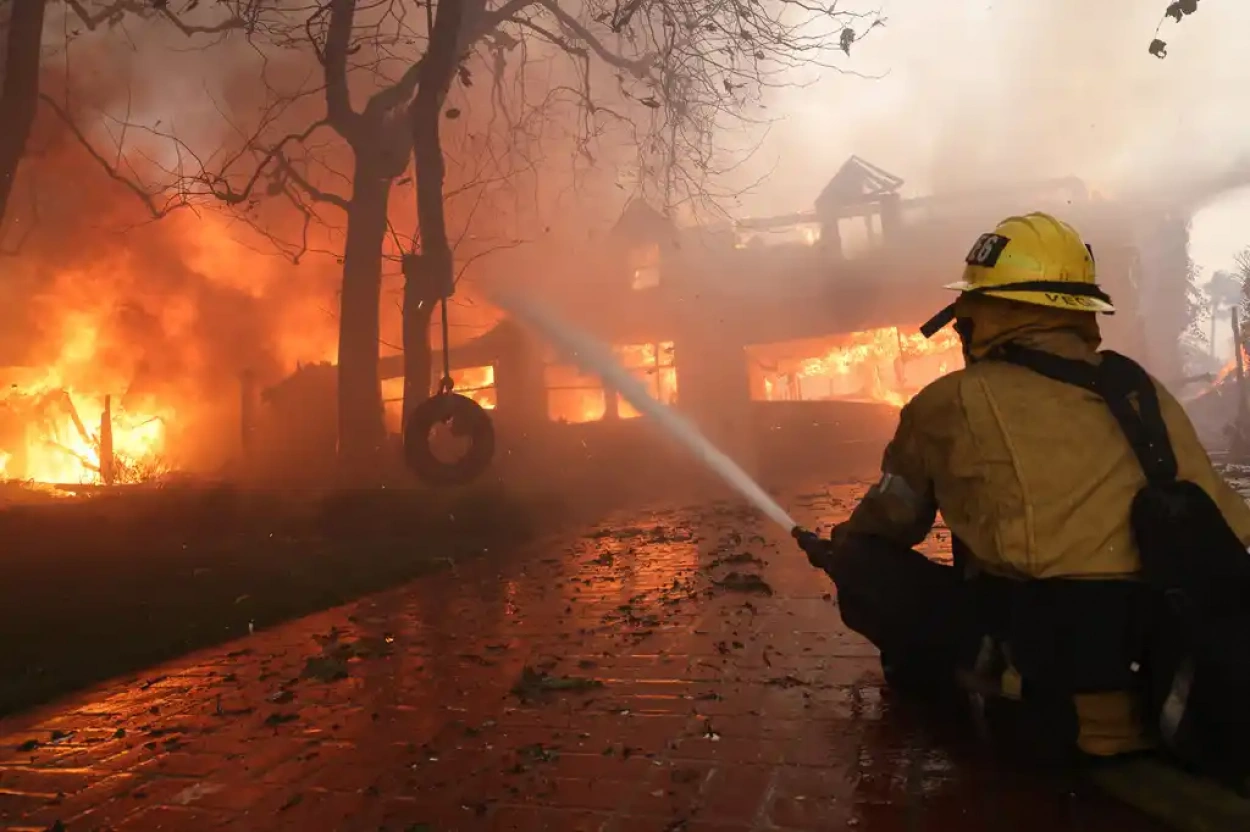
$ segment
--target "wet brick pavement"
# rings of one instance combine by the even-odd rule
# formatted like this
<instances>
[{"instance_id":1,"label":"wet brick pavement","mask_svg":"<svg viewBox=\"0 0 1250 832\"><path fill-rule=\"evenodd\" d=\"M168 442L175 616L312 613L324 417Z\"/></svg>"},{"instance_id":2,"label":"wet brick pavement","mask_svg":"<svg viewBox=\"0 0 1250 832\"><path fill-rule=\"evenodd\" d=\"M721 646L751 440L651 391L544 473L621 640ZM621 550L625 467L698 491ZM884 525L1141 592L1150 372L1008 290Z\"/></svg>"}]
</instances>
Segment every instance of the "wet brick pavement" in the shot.
<instances>
[{"instance_id":1,"label":"wet brick pavement","mask_svg":"<svg viewBox=\"0 0 1250 832\"><path fill-rule=\"evenodd\" d=\"M154 669L0 724L0 830L300 830L306 831L601 830L608 832L721 832L771 829L946 832L1153 829L1125 809L1003 771L965 743L953 743L954 728L914 713L884 692L873 649L841 627L827 578L811 570L783 534L734 505L718 504L617 517L579 537L459 564L450 572ZM856 492L850 487L792 500L800 522L825 524L844 515Z\"/></svg>"}]
</instances>

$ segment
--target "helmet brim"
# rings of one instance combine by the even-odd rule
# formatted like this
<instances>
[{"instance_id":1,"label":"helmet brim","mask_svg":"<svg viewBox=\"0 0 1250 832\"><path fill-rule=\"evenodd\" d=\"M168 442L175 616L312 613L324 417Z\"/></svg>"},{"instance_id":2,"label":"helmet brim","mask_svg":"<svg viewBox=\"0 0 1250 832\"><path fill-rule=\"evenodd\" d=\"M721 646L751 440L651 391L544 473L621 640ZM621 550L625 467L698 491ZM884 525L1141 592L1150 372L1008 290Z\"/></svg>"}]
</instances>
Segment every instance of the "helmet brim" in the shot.
<instances>
[{"instance_id":1,"label":"helmet brim","mask_svg":"<svg viewBox=\"0 0 1250 832\"><path fill-rule=\"evenodd\" d=\"M1065 294L1059 294L1030 291L996 290L974 285L966 280L944 285L945 289L963 292L974 290L978 293L1037 306L1075 311L1085 311L1106 314L1112 314L1116 311L1114 305L1098 298Z\"/></svg>"}]
</instances>

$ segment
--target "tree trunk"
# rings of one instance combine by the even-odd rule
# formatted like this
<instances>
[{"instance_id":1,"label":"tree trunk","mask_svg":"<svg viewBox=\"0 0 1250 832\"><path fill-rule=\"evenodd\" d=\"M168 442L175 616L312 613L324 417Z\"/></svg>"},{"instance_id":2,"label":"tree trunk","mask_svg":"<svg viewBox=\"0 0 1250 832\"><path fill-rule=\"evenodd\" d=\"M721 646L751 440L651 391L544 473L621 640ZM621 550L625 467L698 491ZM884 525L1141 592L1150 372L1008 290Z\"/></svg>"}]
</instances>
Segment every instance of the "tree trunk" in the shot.
<instances>
[{"instance_id":1,"label":"tree trunk","mask_svg":"<svg viewBox=\"0 0 1250 832\"><path fill-rule=\"evenodd\" d=\"M370 153L357 152L344 255L340 315L338 371L338 448L341 467L352 478L368 478L385 443L385 429L378 367L380 332L380 303L382 250L387 227L387 209L391 179L370 163Z\"/></svg>"},{"instance_id":2,"label":"tree trunk","mask_svg":"<svg viewBox=\"0 0 1250 832\"><path fill-rule=\"evenodd\" d=\"M438 6L429 46L423 60L419 85L409 111L412 136L417 210L421 242L419 281L432 299L435 294L449 294L454 284L453 256L446 231L443 191L445 168L441 146L440 123L442 107L458 66L460 34L464 9L461 0L442 0ZM405 303L405 354L412 347L420 351L420 356L415 353L405 360L405 414L418 402L408 400L410 395L428 396L430 369L428 334L433 305L432 300L419 308L412 306L419 314L411 324L407 319L409 304Z\"/></svg>"},{"instance_id":3,"label":"tree trunk","mask_svg":"<svg viewBox=\"0 0 1250 832\"><path fill-rule=\"evenodd\" d=\"M0 160L0 223L6 217L8 201L37 111L40 74L40 58L46 0L21 0L4 4L0 11L0 81Z\"/></svg>"}]
</instances>

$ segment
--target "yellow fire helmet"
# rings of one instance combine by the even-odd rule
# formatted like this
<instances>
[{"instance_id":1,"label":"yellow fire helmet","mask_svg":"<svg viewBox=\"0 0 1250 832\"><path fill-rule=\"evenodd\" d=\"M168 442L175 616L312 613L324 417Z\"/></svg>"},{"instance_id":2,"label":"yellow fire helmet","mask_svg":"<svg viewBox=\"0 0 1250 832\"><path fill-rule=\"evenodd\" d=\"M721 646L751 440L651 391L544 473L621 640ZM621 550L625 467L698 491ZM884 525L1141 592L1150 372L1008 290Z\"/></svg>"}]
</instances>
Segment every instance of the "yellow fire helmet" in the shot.
<instances>
[{"instance_id":1,"label":"yellow fire helmet","mask_svg":"<svg viewBox=\"0 0 1250 832\"><path fill-rule=\"evenodd\" d=\"M1097 286L1093 251L1071 226L1045 213L1037 212L1005 219L993 231L979 236L965 259L966 266L962 280L944 287L966 293L980 293L1023 303L1054 308L1110 314L1115 311L1110 297ZM953 302L921 327L921 332L929 338L955 319Z\"/></svg>"}]
</instances>

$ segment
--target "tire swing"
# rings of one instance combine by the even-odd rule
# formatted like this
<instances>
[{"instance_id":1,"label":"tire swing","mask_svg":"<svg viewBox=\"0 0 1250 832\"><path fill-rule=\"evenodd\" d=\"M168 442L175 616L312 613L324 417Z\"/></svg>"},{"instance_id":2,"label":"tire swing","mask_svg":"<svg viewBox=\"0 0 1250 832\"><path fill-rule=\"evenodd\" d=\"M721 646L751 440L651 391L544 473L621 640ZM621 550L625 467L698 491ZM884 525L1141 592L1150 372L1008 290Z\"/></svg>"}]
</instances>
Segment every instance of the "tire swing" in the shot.
<instances>
[{"instance_id":1,"label":"tire swing","mask_svg":"<svg viewBox=\"0 0 1250 832\"><path fill-rule=\"evenodd\" d=\"M492 420L483 407L471 398L455 393L450 364L447 299L445 295L441 300L443 343L443 374L436 394L412 410L407 417L403 438L405 461L409 469L423 482L437 486L460 486L474 481L486 471L493 459L496 447L496 438ZM444 438L434 434L443 432L455 440L469 440L469 447L462 455L451 461L441 458L435 451L434 443Z\"/></svg>"}]
</instances>

